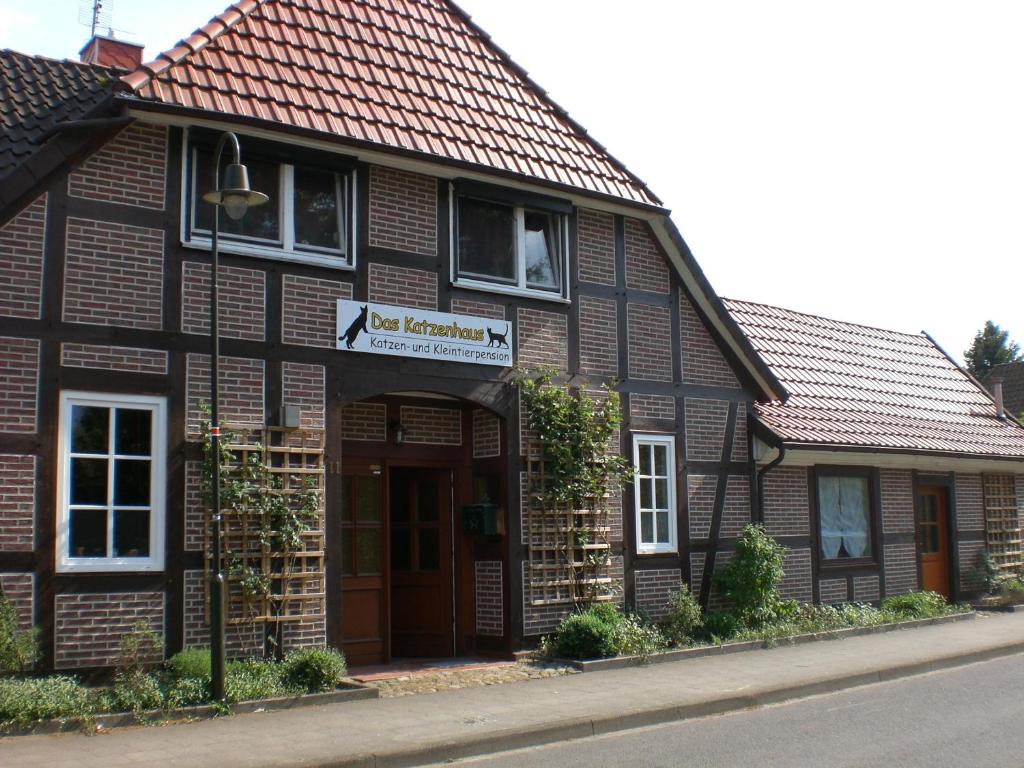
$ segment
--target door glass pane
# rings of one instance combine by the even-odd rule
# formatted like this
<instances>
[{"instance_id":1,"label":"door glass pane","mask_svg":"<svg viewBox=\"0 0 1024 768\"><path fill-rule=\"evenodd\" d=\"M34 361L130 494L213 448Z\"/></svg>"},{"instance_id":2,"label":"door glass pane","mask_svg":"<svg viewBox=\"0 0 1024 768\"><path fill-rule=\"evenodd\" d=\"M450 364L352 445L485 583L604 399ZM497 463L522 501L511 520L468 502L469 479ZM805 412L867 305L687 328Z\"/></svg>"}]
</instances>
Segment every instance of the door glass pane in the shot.
<instances>
[{"instance_id":1,"label":"door glass pane","mask_svg":"<svg viewBox=\"0 0 1024 768\"><path fill-rule=\"evenodd\" d=\"M656 513L657 523L657 542L666 544L670 542L669 529L669 513L666 511L659 511Z\"/></svg>"},{"instance_id":2,"label":"door glass pane","mask_svg":"<svg viewBox=\"0 0 1024 768\"><path fill-rule=\"evenodd\" d=\"M69 556L74 557L107 557L106 539L107 535L107 510L71 510L70 517Z\"/></svg>"},{"instance_id":3,"label":"door glass pane","mask_svg":"<svg viewBox=\"0 0 1024 768\"><path fill-rule=\"evenodd\" d=\"M640 516L641 524L641 543L648 544L654 543L654 524L653 513L649 512L642 512Z\"/></svg>"},{"instance_id":4,"label":"door glass pane","mask_svg":"<svg viewBox=\"0 0 1024 768\"><path fill-rule=\"evenodd\" d=\"M559 287L559 228L554 217L548 214L526 211L524 217L525 256L527 285L531 287L555 290Z\"/></svg>"},{"instance_id":5,"label":"door glass pane","mask_svg":"<svg viewBox=\"0 0 1024 768\"><path fill-rule=\"evenodd\" d=\"M380 520L380 479L372 476L355 477L356 507L356 519L361 522L375 522Z\"/></svg>"},{"instance_id":6,"label":"door glass pane","mask_svg":"<svg viewBox=\"0 0 1024 768\"><path fill-rule=\"evenodd\" d=\"M418 530L419 544L419 570L424 571L435 571L439 569L440 563L440 539L439 530L435 528L422 528Z\"/></svg>"},{"instance_id":7,"label":"door glass pane","mask_svg":"<svg viewBox=\"0 0 1024 768\"><path fill-rule=\"evenodd\" d=\"M652 472L651 452L652 448L650 445L640 445L638 450L639 456L639 474L643 476L650 476Z\"/></svg>"},{"instance_id":8,"label":"door glass pane","mask_svg":"<svg viewBox=\"0 0 1024 768\"><path fill-rule=\"evenodd\" d=\"M380 573L381 553L381 539L380 530L375 528L359 529L357 533L356 548L357 571L359 575L375 574Z\"/></svg>"},{"instance_id":9,"label":"door glass pane","mask_svg":"<svg viewBox=\"0 0 1024 768\"><path fill-rule=\"evenodd\" d=\"M122 455L130 455L147 456L151 455L151 412L147 410L141 410L118 408L115 414L115 452Z\"/></svg>"},{"instance_id":10,"label":"door glass pane","mask_svg":"<svg viewBox=\"0 0 1024 768\"><path fill-rule=\"evenodd\" d=\"M150 512L142 510L115 510L114 517L114 557L149 557L149 530Z\"/></svg>"},{"instance_id":11,"label":"door glass pane","mask_svg":"<svg viewBox=\"0 0 1024 768\"><path fill-rule=\"evenodd\" d=\"M343 476L341 482L342 520L348 522L352 522L353 518L354 506L351 499L351 480L349 476Z\"/></svg>"},{"instance_id":12,"label":"door glass pane","mask_svg":"<svg viewBox=\"0 0 1024 768\"><path fill-rule=\"evenodd\" d=\"M341 530L341 570L344 575L351 575L354 573L353 568L352 545L353 547L353 529L349 527L343 527Z\"/></svg>"},{"instance_id":13,"label":"door glass pane","mask_svg":"<svg viewBox=\"0 0 1024 768\"><path fill-rule=\"evenodd\" d=\"M410 521L410 508L409 483L408 476L397 471L391 476L390 485L390 513L392 522L404 523Z\"/></svg>"},{"instance_id":14,"label":"door glass pane","mask_svg":"<svg viewBox=\"0 0 1024 768\"><path fill-rule=\"evenodd\" d=\"M146 460L119 459L115 461L115 489L114 500L116 505L123 505L146 506L150 504L150 476L151 462Z\"/></svg>"},{"instance_id":15,"label":"door glass pane","mask_svg":"<svg viewBox=\"0 0 1024 768\"><path fill-rule=\"evenodd\" d=\"M458 205L458 270L462 274L511 283L516 283L515 244L514 235L515 219L512 207L495 203L460 197Z\"/></svg>"},{"instance_id":16,"label":"door glass pane","mask_svg":"<svg viewBox=\"0 0 1024 768\"><path fill-rule=\"evenodd\" d=\"M75 505L102 504L107 504L107 459L91 459L73 458L71 464L70 503Z\"/></svg>"},{"instance_id":17,"label":"door glass pane","mask_svg":"<svg viewBox=\"0 0 1024 768\"><path fill-rule=\"evenodd\" d=\"M391 541L391 550L390 554L392 571L408 571L412 570L411 559L411 531L407 528L400 528L391 530L390 543Z\"/></svg>"},{"instance_id":18,"label":"door glass pane","mask_svg":"<svg viewBox=\"0 0 1024 768\"><path fill-rule=\"evenodd\" d=\"M343 246L339 223L339 204L337 190L337 179L333 172L315 170L307 168L294 167L294 228L295 243L300 246L307 245L338 250Z\"/></svg>"},{"instance_id":19,"label":"door glass pane","mask_svg":"<svg viewBox=\"0 0 1024 768\"><path fill-rule=\"evenodd\" d=\"M72 409L71 422L71 452L76 453L98 453L107 454L109 450L108 432L109 426L109 409L100 407L74 405Z\"/></svg>"},{"instance_id":20,"label":"door glass pane","mask_svg":"<svg viewBox=\"0 0 1024 768\"><path fill-rule=\"evenodd\" d=\"M437 480L424 478L418 482L418 520L422 522L434 522L439 519L438 498L439 489Z\"/></svg>"},{"instance_id":21,"label":"door glass pane","mask_svg":"<svg viewBox=\"0 0 1024 768\"><path fill-rule=\"evenodd\" d=\"M664 477L668 475L667 461L668 457L668 446L664 445L652 446L655 459L655 474Z\"/></svg>"},{"instance_id":22,"label":"door glass pane","mask_svg":"<svg viewBox=\"0 0 1024 768\"><path fill-rule=\"evenodd\" d=\"M640 505L641 509L649 509L653 508L653 504L652 491L653 481L648 479L637 480L640 484Z\"/></svg>"}]
</instances>

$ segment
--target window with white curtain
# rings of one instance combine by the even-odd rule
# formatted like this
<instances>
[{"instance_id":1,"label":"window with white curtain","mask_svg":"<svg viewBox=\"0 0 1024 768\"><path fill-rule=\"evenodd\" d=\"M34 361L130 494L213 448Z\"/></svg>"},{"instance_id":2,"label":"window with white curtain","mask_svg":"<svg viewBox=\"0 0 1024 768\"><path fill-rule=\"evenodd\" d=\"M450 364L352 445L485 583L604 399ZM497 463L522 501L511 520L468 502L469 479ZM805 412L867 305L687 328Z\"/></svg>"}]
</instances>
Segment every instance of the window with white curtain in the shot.
<instances>
[{"instance_id":1,"label":"window with white curtain","mask_svg":"<svg viewBox=\"0 0 1024 768\"><path fill-rule=\"evenodd\" d=\"M871 540L871 505L869 476L859 475L819 473L817 478L821 555L824 560L835 560L868 558L873 556Z\"/></svg>"},{"instance_id":2,"label":"window with white curtain","mask_svg":"<svg viewBox=\"0 0 1024 768\"><path fill-rule=\"evenodd\" d=\"M634 435L634 492L638 553L644 554L677 551L675 467L675 446L674 437L670 435Z\"/></svg>"}]
</instances>

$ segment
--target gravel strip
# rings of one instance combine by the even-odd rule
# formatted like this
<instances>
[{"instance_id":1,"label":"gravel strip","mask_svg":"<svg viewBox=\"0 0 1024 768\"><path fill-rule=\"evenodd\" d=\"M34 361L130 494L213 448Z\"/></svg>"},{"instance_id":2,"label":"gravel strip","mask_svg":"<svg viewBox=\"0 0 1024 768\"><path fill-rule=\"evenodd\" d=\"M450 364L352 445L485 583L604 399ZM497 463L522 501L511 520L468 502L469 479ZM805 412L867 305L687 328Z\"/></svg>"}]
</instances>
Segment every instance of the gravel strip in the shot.
<instances>
[{"instance_id":1,"label":"gravel strip","mask_svg":"<svg viewBox=\"0 0 1024 768\"><path fill-rule=\"evenodd\" d=\"M579 673L575 668L557 663L531 660L524 660L506 665L464 670L449 670L413 674L385 680L369 681L364 684L378 688L381 698L401 697L457 689L496 685L534 679L539 679Z\"/></svg>"}]
</instances>

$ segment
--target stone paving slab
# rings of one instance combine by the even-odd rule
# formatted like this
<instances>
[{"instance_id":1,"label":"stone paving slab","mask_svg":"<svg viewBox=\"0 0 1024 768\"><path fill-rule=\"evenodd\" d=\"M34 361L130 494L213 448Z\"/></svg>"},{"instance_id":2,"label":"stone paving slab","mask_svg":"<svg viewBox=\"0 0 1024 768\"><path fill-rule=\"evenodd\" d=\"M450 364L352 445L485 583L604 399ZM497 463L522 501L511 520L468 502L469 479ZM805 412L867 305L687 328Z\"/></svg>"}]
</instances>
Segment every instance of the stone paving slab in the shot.
<instances>
[{"instance_id":1,"label":"stone paving slab","mask_svg":"<svg viewBox=\"0 0 1024 768\"><path fill-rule=\"evenodd\" d=\"M750 707L1024 651L1024 613L980 617L975 621L736 654L712 656L659 665L446 691L440 693L248 715L181 725L127 728L96 736L70 734L0 738L0 765L90 768L144 765L231 768L266 766L407 766L514 748Z\"/></svg>"}]
</instances>

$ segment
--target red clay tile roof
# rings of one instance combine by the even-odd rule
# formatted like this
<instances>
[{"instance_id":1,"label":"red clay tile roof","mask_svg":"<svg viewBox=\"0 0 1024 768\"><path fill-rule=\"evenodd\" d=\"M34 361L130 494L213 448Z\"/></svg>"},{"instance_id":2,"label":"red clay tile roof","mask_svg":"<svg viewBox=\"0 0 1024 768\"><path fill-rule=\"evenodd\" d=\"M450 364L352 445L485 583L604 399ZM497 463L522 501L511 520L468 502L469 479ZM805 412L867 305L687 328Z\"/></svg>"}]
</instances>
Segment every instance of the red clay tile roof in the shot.
<instances>
[{"instance_id":1,"label":"red clay tile roof","mask_svg":"<svg viewBox=\"0 0 1024 768\"><path fill-rule=\"evenodd\" d=\"M1024 362L997 364L981 382L991 391L991 384L993 377L997 375L1001 377L1003 381L1004 406L1007 411L1024 419Z\"/></svg>"},{"instance_id":2,"label":"red clay tile roof","mask_svg":"<svg viewBox=\"0 0 1024 768\"><path fill-rule=\"evenodd\" d=\"M6 49L0 51L0 178L4 176L36 151L46 139L48 131L59 123L83 118L111 97L118 70L66 60L61 61L38 56L32 56Z\"/></svg>"},{"instance_id":3,"label":"red clay tile roof","mask_svg":"<svg viewBox=\"0 0 1024 768\"><path fill-rule=\"evenodd\" d=\"M241 0L170 50L121 80L137 97L171 105L264 120L472 164L647 205L661 205L652 192L578 125L456 6L445 0Z\"/></svg>"},{"instance_id":4,"label":"red clay tile roof","mask_svg":"<svg viewBox=\"0 0 1024 768\"><path fill-rule=\"evenodd\" d=\"M1010 420L998 421L992 400L972 379L950 361L926 335L901 333L852 324L755 303L723 299L725 305L756 351L789 393L784 403L756 404L757 418L787 444L858 447L993 456L1024 457L1024 428Z\"/></svg>"}]
</instances>

